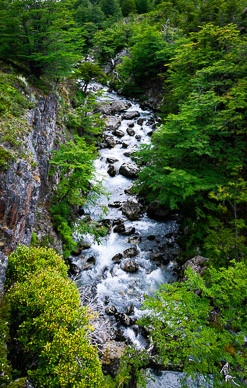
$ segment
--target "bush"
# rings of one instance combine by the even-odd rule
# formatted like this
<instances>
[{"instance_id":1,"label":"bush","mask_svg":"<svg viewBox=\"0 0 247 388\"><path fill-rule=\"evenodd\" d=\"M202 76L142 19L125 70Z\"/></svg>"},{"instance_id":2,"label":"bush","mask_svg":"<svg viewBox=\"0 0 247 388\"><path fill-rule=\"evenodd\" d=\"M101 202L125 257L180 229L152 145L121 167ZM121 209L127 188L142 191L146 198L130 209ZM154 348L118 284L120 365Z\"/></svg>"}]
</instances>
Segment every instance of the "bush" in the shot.
<instances>
[{"instance_id":1,"label":"bush","mask_svg":"<svg viewBox=\"0 0 247 388\"><path fill-rule=\"evenodd\" d=\"M56 254L52 249L38 248L29 248L20 245L15 253L10 255L10 265L8 273L16 282L6 294L11 307L10 319L11 327L11 338L15 338L9 346L14 346L15 352L14 368L21 369L22 374L28 374L29 378L39 387L97 387L103 384L103 377L97 352L89 342L90 332L94 329L89 325L90 313L87 308L80 305L80 299L76 284L67 278L67 268L61 257Z\"/></svg>"}]
</instances>

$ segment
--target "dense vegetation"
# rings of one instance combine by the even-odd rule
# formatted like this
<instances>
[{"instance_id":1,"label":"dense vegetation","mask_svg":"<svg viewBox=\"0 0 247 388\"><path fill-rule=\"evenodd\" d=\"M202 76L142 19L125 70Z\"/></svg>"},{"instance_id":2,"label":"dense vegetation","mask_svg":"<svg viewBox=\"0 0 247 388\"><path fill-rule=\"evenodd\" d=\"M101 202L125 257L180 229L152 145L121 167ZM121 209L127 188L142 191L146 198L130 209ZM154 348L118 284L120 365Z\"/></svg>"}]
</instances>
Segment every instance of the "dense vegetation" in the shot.
<instances>
[{"instance_id":1,"label":"dense vegetation","mask_svg":"<svg viewBox=\"0 0 247 388\"><path fill-rule=\"evenodd\" d=\"M0 79L0 101L1 125L0 168L6 168L8 162L23 154L21 148L17 153L23 135L29 128L22 112L30 106L25 81L14 73L21 73L45 91L55 88L68 76L75 93L70 102L60 91L60 122L68 128L67 139L51 160L52 168L59 167L63 177L56 190L51 209L55 226L62 236L66 255L74 248L72 233L74 220L72 211L85 204L88 192L93 189L92 201L102 189L97 183L93 186L89 183L94 177L93 160L96 154L95 142L103 127L97 115L89 116L88 112L93 110L94 102L88 93L88 84L92 78L104 80L105 76L97 64L86 61L76 65L83 55L93 54L100 65L110 62L113 68L110 84L127 95L141 97L148 91L159 100L159 110L162 116L162 125L154 132L150 146L143 146L136 156L139 163L143 166L134 190L151 201L156 200L183 215L181 241L181 263L199 253L207 257L209 268L202 279L188 271L186 282L163 286L155 297L146 299L145 306L151 312L142 322L151 332L151 340L156 344L159 361L166 365L170 362L195 377L199 374L214 374L214 386L228 385L220 371L228 361L231 369L229 378L234 378L236 384L241 385L246 374L246 347L243 337L247 335L246 320L246 243L247 223L246 214L247 188L246 173L247 81L247 12L245 0L110 0L14 1L0 0L0 53L1 67L9 66ZM92 376L92 386L101 386L102 378L96 353L88 342L88 312L80 306L75 287L67 280L66 269L54 252L20 247L11 257L9 273L13 283L8 293L8 302L10 306L11 336L17 339L9 344L18 350L12 361L25 375L30 369L29 376L40 386L49 386L48 379L53 379L53 386L85 386L87 376ZM79 75L84 81L83 92L79 91L72 78ZM102 232L94 225L84 225L81 230L94 229L97 238ZM2 357L5 370L10 370L6 360ZM4 322L8 310L6 305L3 315ZM66 302L62 305L58 290ZM64 373L69 367L72 375ZM71 350L73 345L77 347L76 353ZM51 309L44 308L49 301ZM4 339L8 335L4 327ZM23 364L19 362L24 353ZM86 365L81 368L82 359ZM4 355L4 345L0 350Z\"/></svg>"}]
</instances>

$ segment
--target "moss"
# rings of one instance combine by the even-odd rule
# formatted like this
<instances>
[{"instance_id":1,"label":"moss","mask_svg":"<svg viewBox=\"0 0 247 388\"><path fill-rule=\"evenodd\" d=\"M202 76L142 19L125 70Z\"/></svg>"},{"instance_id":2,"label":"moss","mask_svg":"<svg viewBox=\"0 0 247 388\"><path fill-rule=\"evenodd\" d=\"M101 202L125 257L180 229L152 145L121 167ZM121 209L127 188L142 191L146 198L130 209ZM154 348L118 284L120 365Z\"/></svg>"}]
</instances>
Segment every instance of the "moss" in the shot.
<instances>
[{"instance_id":1,"label":"moss","mask_svg":"<svg viewBox=\"0 0 247 388\"><path fill-rule=\"evenodd\" d=\"M23 388L23 387L26 382L27 378L25 377L23 378L21 378L14 381L10 383L7 387L8 388Z\"/></svg>"}]
</instances>

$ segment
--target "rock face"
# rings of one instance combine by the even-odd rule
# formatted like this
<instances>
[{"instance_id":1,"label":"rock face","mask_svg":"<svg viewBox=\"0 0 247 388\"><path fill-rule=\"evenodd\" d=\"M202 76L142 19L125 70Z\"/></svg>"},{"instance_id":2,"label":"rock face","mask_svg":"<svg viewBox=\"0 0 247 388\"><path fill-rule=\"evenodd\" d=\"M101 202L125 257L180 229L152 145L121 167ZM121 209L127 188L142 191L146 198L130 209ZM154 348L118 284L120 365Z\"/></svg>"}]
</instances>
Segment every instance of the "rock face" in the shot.
<instances>
[{"instance_id":1,"label":"rock face","mask_svg":"<svg viewBox=\"0 0 247 388\"><path fill-rule=\"evenodd\" d=\"M120 174L130 178L136 178L139 171L139 169L135 164L129 163L123 163L120 168L119 171Z\"/></svg>"},{"instance_id":2,"label":"rock face","mask_svg":"<svg viewBox=\"0 0 247 388\"><path fill-rule=\"evenodd\" d=\"M140 218L141 211L141 207L137 200L135 198L131 198L124 202L122 206L122 210L123 214L125 214L129 220L136 220Z\"/></svg>"},{"instance_id":3,"label":"rock face","mask_svg":"<svg viewBox=\"0 0 247 388\"><path fill-rule=\"evenodd\" d=\"M125 113L124 112L123 119L130 120L134 119L135 118L140 116L140 113L137 111L129 111Z\"/></svg>"},{"instance_id":4,"label":"rock face","mask_svg":"<svg viewBox=\"0 0 247 388\"><path fill-rule=\"evenodd\" d=\"M7 254L14 250L19 243L29 245L31 240L32 229L34 225L38 201L45 192L48 184L48 177L49 157L61 133L56 126L57 104L57 95L51 94L46 97L40 97L37 103L37 107L29 112L29 121L31 125L31 131L23 141L26 146L27 153L32 154L33 163L21 158L10 164L6 171L2 170L0 172L0 240L3 251Z\"/></svg>"}]
</instances>

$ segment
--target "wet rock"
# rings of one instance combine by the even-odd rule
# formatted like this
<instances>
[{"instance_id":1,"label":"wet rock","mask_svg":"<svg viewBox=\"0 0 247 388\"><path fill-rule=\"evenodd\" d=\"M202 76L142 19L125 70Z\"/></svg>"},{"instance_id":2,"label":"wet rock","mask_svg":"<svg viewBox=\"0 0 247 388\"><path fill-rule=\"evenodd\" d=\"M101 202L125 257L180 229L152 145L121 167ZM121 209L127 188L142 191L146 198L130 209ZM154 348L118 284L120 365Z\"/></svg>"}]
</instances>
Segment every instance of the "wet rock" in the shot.
<instances>
[{"instance_id":1,"label":"wet rock","mask_svg":"<svg viewBox=\"0 0 247 388\"><path fill-rule=\"evenodd\" d=\"M81 249L81 250L85 250L91 248L91 244L89 242L82 240L84 241L80 241L79 245Z\"/></svg>"},{"instance_id":2,"label":"wet rock","mask_svg":"<svg viewBox=\"0 0 247 388\"><path fill-rule=\"evenodd\" d=\"M126 261L123 263L121 263L121 269L125 271L126 272L128 272L133 273L137 271L139 267L138 266L136 262L134 260L130 259L131 260Z\"/></svg>"},{"instance_id":3,"label":"wet rock","mask_svg":"<svg viewBox=\"0 0 247 388\"><path fill-rule=\"evenodd\" d=\"M119 117L113 116L109 116L105 118L106 128L109 131L113 131L118 129L118 128L121 124L121 119Z\"/></svg>"},{"instance_id":4,"label":"wet rock","mask_svg":"<svg viewBox=\"0 0 247 388\"><path fill-rule=\"evenodd\" d=\"M127 157L131 157L132 153L133 152L124 152L123 155Z\"/></svg>"},{"instance_id":5,"label":"wet rock","mask_svg":"<svg viewBox=\"0 0 247 388\"><path fill-rule=\"evenodd\" d=\"M119 201L116 201L108 203L108 207L117 208L121 207L122 203Z\"/></svg>"},{"instance_id":6,"label":"wet rock","mask_svg":"<svg viewBox=\"0 0 247 388\"><path fill-rule=\"evenodd\" d=\"M122 148L124 148L124 149L128 148L129 145L127 143L123 142L122 144Z\"/></svg>"},{"instance_id":7,"label":"wet rock","mask_svg":"<svg viewBox=\"0 0 247 388\"><path fill-rule=\"evenodd\" d=\"M101 359L103 371L104 373L109 375L110 374L114 378L117 374L120 364L120 358L123 354L127 345L122 342L112 341L107 341L103 346L102 351L102 355Z\"/></svg>"},{"instance_id":8,"label":"wet rock","mask_svg":"<svg viewBox=\"0 0 247 388\"><path fill-rule=\"evenodd\" d=\"M149 131L148 133L147 131L147 136L152 137L153 133L153 131Z\"/></svg>"},{"instance_id":9,"label":"wet rock","mask_svg":"<svg viewBox=\"0 0 247 388\"><path fill-rule=\"evenodd\" d=\"M116 313L115 316L117 321L121 324L125 326L130 326L132 323L131 319L127 314L121 313Z\"/></svg>"},{"instance_id":10,"label":"wet rock","mask_svg":"<svg viewBox=\"0 0 247 388\"><path fill-rule=\"evenodd\" d=\"M143 118L138 118L137 123L138 125L142 125L144 123L145 119Z\"/></svg>"},{"instance_id":11,"label":"wet rock","mask_svg":"<svg viewBox=\"0 0 247 388\"><path fill-rule=\"evenodd\" d=\"M135 198L131 198L124 202L122 206L122 211L126 216L129 220L136 220L140 218L141 210L141 206Z\"/></svg>"},{"instance_id":12,"label":"wet rock","mask_svg":"<svg viewBox=\"0 0 247 388\"><path fill-rule=\"evenodd\" d=\"M115 332L115 338L113 338L117 341L124 342L126 341L126 338L125 338L123 330L120 328L118 328Z\"/></svg>"},{"instance_id":13,"label":"wet rock","mask_svg":"<svg viewBox=\"0 0 247 388\"><path fill-rule=\"evenodd\" d=\"M113 228L113 232L115 233L117 233L121 234L125 232L125 225L123 224L119 224L121 225L117 225Z\"/></svg>"},{"instance_id":14,"label":"wet rock","mask_svg":"<svg viewBox=\"0 0 247 388\"><path fill-rule=\"evenodd\" d=\"M129 128L133 128L135 124L134 123L134 122L130 123L128 125Z\"/></svg>"},{"instance_id":15,"label":"wet rock","mask_svg":"<svg viewBox=\"0 0 247 388\"><path fill-rule=\"evenodd\" d=\"M135 233L135 227L130 227L126 229L124 235L127 236L131 235L131 234Z\"/></svg>"},{"instance_id":16,"label":"wet rock","mask_svg":"<svg viewBox=\"0 0 247 388\"><path fill-rule=\"evenodd\" d=\"M133 247L127 249L123 252L123 256L126 258L127 257L133 257L138 255L138 251L137 248Z\"/></svg>"},{"instance_id":17,"label":"wet rock","mask_svg":"<svg viewBox=\"0 0 247 388\"><path fill-rule=\"evenodd\" d=\"M115 315L117 312L117 310L115 306L114 305L110 305L105 308L105 313L108 315Z\"/></svg>"},{"instance_id":18,"label":"wet rock","mask_svg":"<svg viewBox=\"0 0 247 388\"><path fill-rule=\"evenodd\" d=\"M115 164L113 163L118 162L118 159L113 157L109 157L106 159L107 163L111 164Z\"/></svg>"},{"instance_id":19,"label":"wet rock","mask_svg":"<svg viewBox=\"0 0 247 388\"><path fill-rule=\"evenodd\" d=\"M114 219L112 223L113 226L122 224L123 222L124 221L120 218L116 219Z\"/></svg>"},{"instance_id":20,"label":"wet rock","mask_svg":"<svg viewBox=\"0 0 247 388\"><path fill-rule=\"evenodd\" d=\"M126 131L127 132L129 136L134 136L135 135L135 131L131 128L127 128Z\"/></svg>"},{"instance_id":21,"label":"wet rock","mask_svg":"<svg viewBox=\"0 0 247 388\"><path fill-rule=\"evenodd\" d=\"M156 254L151 254L149 258L152 262L153 261L158 265L164 264L165 265L169 263L169 258L165 257L164 254L160 253L154 253Z\"/></svg>"},{"instance_id":22,"label":"wet rock","mask_svg":"<svg viewBox=\"0 0 247 388\"><path fill-rule=\"evenodd\" d=\"M117 172L116 168L112 165L110 165L107 171L108 174L112 177L116 176Z\"/></svg>"},{"instance_id":23,"label":"wet rock","mask_svg":"<svg viewBox=\"0 0 247 388\"><path fill-rule=\"evenodd\" d=\"M122 130L118 129L114 131L113 134L118 137L120 138L124 136L125 134Z\"/></svg>"},{"instance_id":24,"label":"wet rock","mask_svg":"<svg viewBox=\"0 0 247 388\"><path fill-rule=\"evenodd\" d=\"M110 299L109 296L105 296L104 302L106 305L109 304Z\"/></svg>"},{"instance_id":25,"label":"wet rock","mask_svg":"<svg viewBox=\"0 0 247 388\"><path fill-rule=\"evenodd\" d=\"M130 163L123 163L120 168L119 171L120 174L127 177L132 178L136 178L139 171L140 171L138 167L134 164Z\"/></svg>"},{"instance_id":26,"label":"wet rock","mask_svg":"<svg viewBox=\"0 0 247 388\"><path fill-rule=\"evenodd\" d=\"M135 118L140 116L140 112L136 111L129 111L125 113L124 112L123 119L127 120L131 120Z\"/></svg>"},{"instance_id":27,"label":"wet rock","mask_svg":"<svg viewBox=\"0 0 247 388\"><path fill-rule=\"evenodd\" d=\"M187 261L186 262L182 267L182 271L186 271L190 265L192 271L200 275L201 276L203 276L204 273L207 268L207 264L209 260L209 259L202 256L195 256L195 257Z\"/></svg>"},{"instance_id":28,"label":"wet rock","mask_svg":"<svg viewBox=\"0 0 247 388\"><path fill-rule=\"evenodd\" d=\"M126 314L129 315L133 314L134 312L134 307L133 303L131 303L127 306L126 310Z\"/></svg>"},{"instance_id":29,"label":"wet rock","mask_svg":"<svg viewBox=\"0 0 247 388\"><path fill-rule=\"evenodd\" d=\"M148 234L147 239L151 241L155 240L155 235L149 235Z\"/></svg>"},{"instance_id":30,"label":"wet rock","mask_svg":"<svg viewBox=\"0 0 247 388\"><path fill-rule=\"evenodd\" d=\"M138 235L128 238L128 243L135 245L137 245L142 241L142 237Z\"/></svg>"},{"instance_id":31,"label":"wet rock","mask_svg":"<svg viewBox=\"0 0 247 388\"><path fill-rule=\"evenodd\" d=\"M131 192L132 186L131 186L126 189L124 191L125 194L131 195Z\"/></svg>"},{"instance_id":32,"label":"wet rock","mask_svg":"<svg viewBox=\"0 0 247 388\"><path fill-rule=\"evenodd\" d=\"M81 272L81 268L76 264L74 263L70 263L69 266L69 274L72 276L76 276Z\"/></svg>"},{"instance_id":33,"label":"wet rock","mask_svg":"<svg viewBox=\"0 0 247 388\"><path fill-rule=\"evenodd\" d=\"M123 254L121 253L117 253L119 254L114 255L112 259L114 261L118 261L122 259L123 258Z\"/></svg>"},{"instance_id":34,"label":"wet rock","mask_svg":"<svg viewBox=\"0 0 247 388\"><path fill-rule=\"evenodd\" d=\"M161 205L158 201L154 201L148 205L147 212L148 217L155 219L161 219L165 218L169 215L170 211L170 210L167 206L163 205Z\"/></svg>"},{"instance_id":35,"label":"wet rock","mask_svg":"<svg viewBox=\"0 0 247 388\"><path fill-rule=\"evenodd\" d=\"M95 264L96 262L96 258L93 256L92 256L88 258L84 264L83 262L83 267L82 265L84 271L91 269Z\"/></svg>"},{"instance_id":36,"label":"wet rock","mask_svg":"<svg viewBox=\"0 0 247 388\"><path fill-rule=\"evenodd\" d=\"M140 141L141 139L141 135L136 135L135 137L137 141Z\"/></svg>"},{"instance_id":37,"label":"wet rock","mask_svg":"<svg viewBox=\"0 0 247 388\"><path fill-rule=\"evenodd\" d=\"M82 208L81 207L78 211L78 215L81 216L85 215L85 210Z\"/></svg>"},{"instance_id":38,"label":"wet rock","mask_svg":"<svg viewBox=\"0 0 247 388\"><path fill-rule=\"evenodd\" d=\"M115 137L109 136L104 136L104 139L107 144L108 147L110 148L114 148L116 144L117 144L115 139L113 138Z\"/></svg>"},{"instance_id":39,"label":"wet rock","mask_svg":"<svg viewBox=\"0 0 247 388\"><path fill-rule=\"evenodd\" d=\"M124 111L129 108L130 104L131 103L126 103L122 101L115 101L111 103L111 107L112 113L118 113Z\"/></svg>"}]
</instances>

